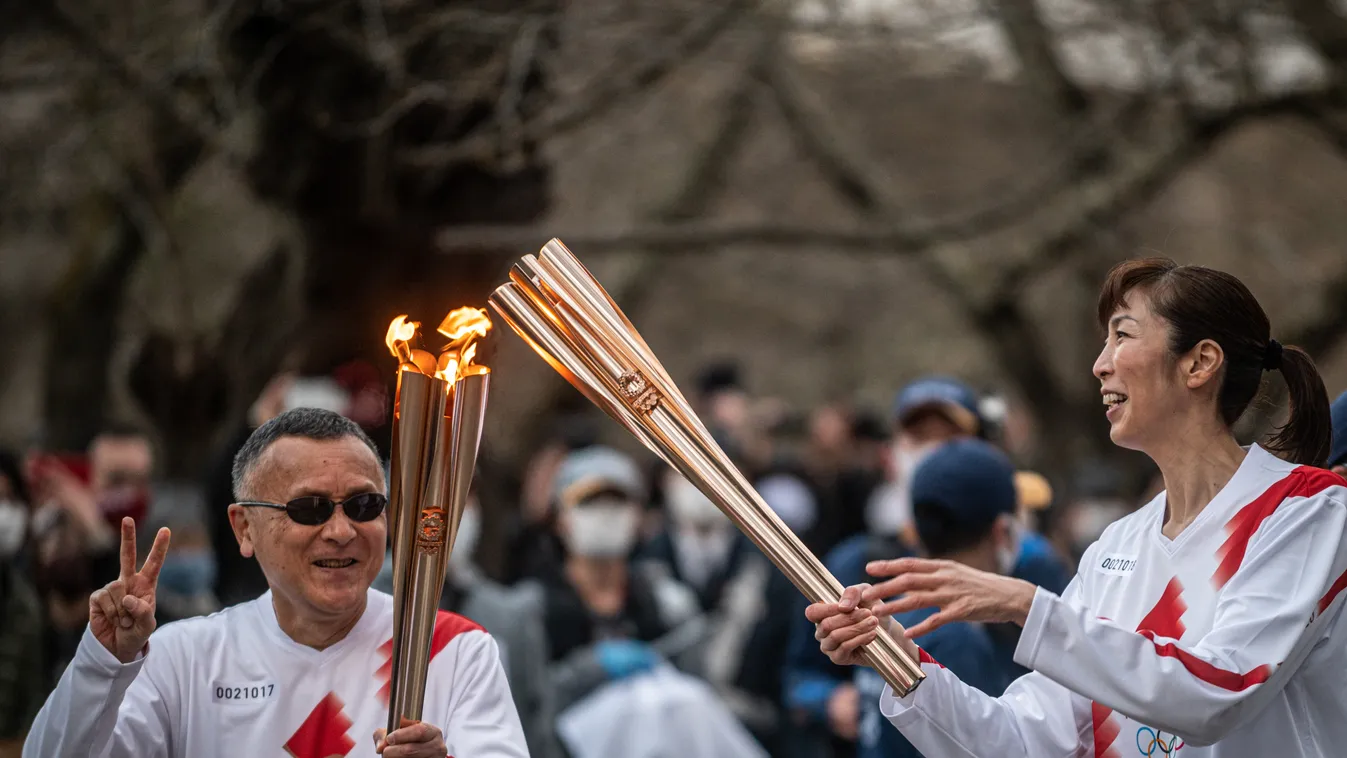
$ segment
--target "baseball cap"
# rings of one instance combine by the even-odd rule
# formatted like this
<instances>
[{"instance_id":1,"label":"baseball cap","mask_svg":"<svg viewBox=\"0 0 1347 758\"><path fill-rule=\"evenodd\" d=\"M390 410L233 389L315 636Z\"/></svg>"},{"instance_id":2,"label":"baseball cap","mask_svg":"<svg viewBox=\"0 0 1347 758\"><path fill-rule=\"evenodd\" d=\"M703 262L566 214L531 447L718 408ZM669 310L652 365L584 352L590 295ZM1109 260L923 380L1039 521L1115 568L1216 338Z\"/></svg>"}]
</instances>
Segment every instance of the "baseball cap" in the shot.
<instances>
[{"instance_id":1,"label":"baseball cap","mask_svg":"<svg viewBox=\"0 0 1347 758\"><path fill-rule=\"evenodd\" d=\"M937 506L968 526L989 525L1001 515L1016 513L1018 495L1015 483L1015 469L1008 457L991 444L977 438L964 438L947 442L929 453L913 474L910 493L911 502ZM923 531L918 514L917 531Z\"/></svg>"},{"instance_id":2,"label":"baseball cap","mask_svg":"<svg viewBox=\"0 0 1347 758\"><path fill-rule=\"evenodd\" d=\"M1328 465L1333 466L1341 464L1347 464L1347 392L1343 392L1332 404L1330 417L1332 429L1332 439Z\"/></svg>"},{"instance_id":3,"label":"baseball cap","mask_svg":"<svg viewBox=\"0 0 1347 758\"><path fill-rule=\"evenodd\" d=\"M1021 508L1032 511L1047 508L1053 501L1053 489L1047 479L1041 473L1025 470L1015 472L1014 480L1018 503Z\"/></svg>"},{"instance_id":4,"label":"baseball cap","mask_svg":"<svg viewBox=\"0 0 1347 758\"><path fill-rule=\"evenodd\" d=\"M983 422L980 412L977 394L965 384L953 378L942 376L928 376L911 382L898 393L894 405L894 419L901 426L921 410L937 410L969 434L977 434Z\"/></svg>"},{"instance_id":5,"label":"baseball cap","mask_svg":"<svg viewBox=\"0 0 1347 758\"><path fill-rule=\"evenodd\" d=\"M570 453L559 467L553 489L554 500L563 508L568 508L605 491L616 491L638 501L645 497L644 480L636 463L632 458L612 448L604 446L591 446Z\"/></svg>"}]
</instances>

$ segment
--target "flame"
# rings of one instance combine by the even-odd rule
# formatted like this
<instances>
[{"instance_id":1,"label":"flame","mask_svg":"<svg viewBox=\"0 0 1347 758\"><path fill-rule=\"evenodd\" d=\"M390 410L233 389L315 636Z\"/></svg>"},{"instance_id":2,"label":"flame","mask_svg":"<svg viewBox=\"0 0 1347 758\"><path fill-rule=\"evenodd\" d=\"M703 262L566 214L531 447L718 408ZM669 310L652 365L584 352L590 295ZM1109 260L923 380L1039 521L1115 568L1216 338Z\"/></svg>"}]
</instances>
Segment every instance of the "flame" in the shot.
<instances>
[{"instance_id":1,"label":"flame","mask_svg":"<svg viewBox=\"0 0 1347 758\"><path fill-rule=\"evenodd\" d=\"M446 316L436 330L450 340L449 348L458 347L457 343L464 341L474 336L479 339L484 338L491 328L492 324L485 309L480 309L469 307L464 307L452 311Z\"/></svg>"},{"instance_id":2,"label":"flame","mask_svg":"<svg viewBox=\"0 0 1347 758\"><path fill-rule=\"evenodd\" d=\"M481 368L473 365L477 347L476 340L485 337L493 326L485 310L469 307L463 307L450 312L436 330L450 340L440 357L436 377L452 382L465 375L465 370Z\"/></svg>"},{"instance_id":3,"label":"flame","mask_svg":"<svg viewBox=\"0 0 1347 758\"><path fill-rule=\"evenodd\" d=\"M407 315L403 314L392 320L386 333L385 342L392 355L402 363L412 362L411 354L410 341L415 338L420 322L406 322Z\"/></svg>"}]
</instances>

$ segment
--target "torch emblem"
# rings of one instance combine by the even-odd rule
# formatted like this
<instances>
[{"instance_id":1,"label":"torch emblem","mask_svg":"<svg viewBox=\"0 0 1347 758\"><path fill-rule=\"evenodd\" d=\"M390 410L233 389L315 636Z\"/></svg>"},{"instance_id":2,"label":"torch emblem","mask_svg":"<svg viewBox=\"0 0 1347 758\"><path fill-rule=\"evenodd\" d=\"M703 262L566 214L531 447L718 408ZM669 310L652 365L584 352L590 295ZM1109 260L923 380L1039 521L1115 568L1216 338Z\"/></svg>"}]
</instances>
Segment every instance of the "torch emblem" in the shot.
<instances>
[{"instance_id":1,"label":"torch emblem","mask_svg":"<svg viewBox=\"0 0 1347 758\"><path fill-rule=\"evenodd\" d=\"M417 548L424 553L436 553L442 548L445 524L444 513L442 509L436 508L426 508L421 511L417 541Z\"/></svg>"},{"instance_id":2,"label":"torch emblem","mask_svg":"<svg viewBox=\"0 0 1347 758\"><path fill-rule=\"evenodd\" d=\"M635 411L647 415L654 411L659 405L661 398L659 391L649 384L644 375L637 371L630 371L622 374L617 381L619 387L624 397Z\"/></svg>"}]
</instances>

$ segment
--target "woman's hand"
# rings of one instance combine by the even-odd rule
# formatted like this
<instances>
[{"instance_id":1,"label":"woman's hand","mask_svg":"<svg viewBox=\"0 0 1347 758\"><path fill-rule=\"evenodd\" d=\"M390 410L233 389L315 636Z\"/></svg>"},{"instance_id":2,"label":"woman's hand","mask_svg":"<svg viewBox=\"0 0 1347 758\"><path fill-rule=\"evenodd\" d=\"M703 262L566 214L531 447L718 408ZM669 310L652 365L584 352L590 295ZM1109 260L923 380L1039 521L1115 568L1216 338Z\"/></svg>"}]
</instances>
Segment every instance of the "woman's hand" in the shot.
<instances>
[{"instance_id":1,"label":"woman's hand","mask_svg":"<svg viewBox=\"0 0 1347 758\"><path fill-rule=\"evenodd\" d=\"M903 627L895 621L875 612L871 607L879 604L874 602L867 603L863 599L871 585L862 584L846 588L837 603L815 603L806 608L806 617L816 625L816 639L820 641L820 649L837 665L857 665L863 663L861 648L878 637L881 630L886 630L914 661L918 658L917 645L903 635Z\"/></svg>"},{"instance_id":2,"label":"woman's hand","mask_svg":"<svg viewBox=\"0 0 1347 758\"><path fill-rule=\"evenodd\" d=\"M884 616L929 607L938 607L939 611L904 632L909 639L925 635L946 624L960 621L1025 623L1037 586L1025 581L979 570L955 561L903 558L894 560L875 561L867 564L867 572L874 577L894 577L864 589L862 604L877 615ZM888 602L882 601L890 596L898 599Z\"/></svg>"}]
</instances>

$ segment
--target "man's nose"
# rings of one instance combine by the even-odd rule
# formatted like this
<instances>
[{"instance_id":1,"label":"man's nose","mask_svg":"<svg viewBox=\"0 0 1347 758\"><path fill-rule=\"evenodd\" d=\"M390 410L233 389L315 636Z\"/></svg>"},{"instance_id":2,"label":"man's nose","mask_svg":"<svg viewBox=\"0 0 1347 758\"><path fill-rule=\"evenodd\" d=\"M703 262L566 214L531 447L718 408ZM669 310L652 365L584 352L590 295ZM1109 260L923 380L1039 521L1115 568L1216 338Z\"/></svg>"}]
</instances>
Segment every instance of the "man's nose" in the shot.
<instances>
[{"instance_id":1,"label":"man's nose","mask_svg":"<svg viewBox=\"0 0 1347 758\"><path fill-rule=\"evenodd\" d=\"M357 534L354 524L345 513L342 508L338 507L322 528L321 535L324 539L341 544L346 544L355 538Z\"/></svg>"}]
</instances>

